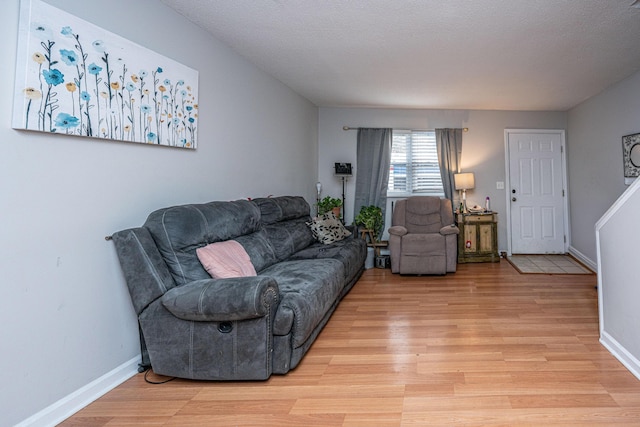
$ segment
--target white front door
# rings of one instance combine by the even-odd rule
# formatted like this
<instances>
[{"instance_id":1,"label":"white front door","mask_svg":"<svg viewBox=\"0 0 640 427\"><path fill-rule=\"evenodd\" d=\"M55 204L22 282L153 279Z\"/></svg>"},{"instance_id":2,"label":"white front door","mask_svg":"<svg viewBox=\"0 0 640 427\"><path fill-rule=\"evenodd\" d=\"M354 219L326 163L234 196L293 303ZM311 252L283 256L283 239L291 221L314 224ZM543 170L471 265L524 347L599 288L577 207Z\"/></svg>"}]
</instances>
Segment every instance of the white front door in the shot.
<instances>
[{"instance_id":1,"label":"white front door","mask_svg":"<svg viewBox=\"0 0 640 427\"><path fill-rule=\"evenodd\" d=\"M547 131L541 130L505 130L505 136L508 155L507 187L510 234L510 248L512 254L542 254L565 253L567 248L565 226L566 214L564 154L564 131L560 130Z\"/></svg>"}]
</instances>

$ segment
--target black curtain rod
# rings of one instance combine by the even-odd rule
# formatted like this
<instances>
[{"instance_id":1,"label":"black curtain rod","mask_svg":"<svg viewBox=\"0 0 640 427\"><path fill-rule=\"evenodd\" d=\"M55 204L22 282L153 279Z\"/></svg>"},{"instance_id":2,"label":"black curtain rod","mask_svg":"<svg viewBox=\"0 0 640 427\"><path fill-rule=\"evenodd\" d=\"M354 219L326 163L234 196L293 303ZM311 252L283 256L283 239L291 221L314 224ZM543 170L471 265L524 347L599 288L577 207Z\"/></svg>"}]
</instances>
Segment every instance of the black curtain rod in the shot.
<instances>
[{"instance_id":1,"label":"black curtain rod","mask_svg":"<svg viewBox=\"0 0 640 427\"><path fill-rule=\"evenodd\" d=\"M343 129L345 131L353 130L357 130L360 128L358 127L343 126L342 130ZM464 133L465 132L468 132L469 128L466 128L466 127L462 129ZM428 130L432 130L434 129L430 129ZM414 128L413 130L415 130Z\"/></svg>"}]
</instances>

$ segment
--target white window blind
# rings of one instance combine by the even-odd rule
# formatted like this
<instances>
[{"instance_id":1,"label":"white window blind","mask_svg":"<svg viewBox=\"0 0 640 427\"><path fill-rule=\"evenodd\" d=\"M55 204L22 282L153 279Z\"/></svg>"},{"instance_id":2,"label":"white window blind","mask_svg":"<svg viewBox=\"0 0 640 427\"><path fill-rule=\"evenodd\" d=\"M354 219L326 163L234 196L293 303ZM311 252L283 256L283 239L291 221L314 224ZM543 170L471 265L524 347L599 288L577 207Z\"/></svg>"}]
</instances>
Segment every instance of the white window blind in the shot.
<instances>
[{"instance_id":1,"label":"white window blind","mask_svg":"<svg viewBox=\"0 0 640 427\"><path fill-rule=\"evenodd\" d=\"M438 161L435 136L435 131L423 131L397 130L393 129L391 163L389 177L388 195L395 196L418 193L424 194L443 195L443 190Z\"/></svg>"}]
</instances>

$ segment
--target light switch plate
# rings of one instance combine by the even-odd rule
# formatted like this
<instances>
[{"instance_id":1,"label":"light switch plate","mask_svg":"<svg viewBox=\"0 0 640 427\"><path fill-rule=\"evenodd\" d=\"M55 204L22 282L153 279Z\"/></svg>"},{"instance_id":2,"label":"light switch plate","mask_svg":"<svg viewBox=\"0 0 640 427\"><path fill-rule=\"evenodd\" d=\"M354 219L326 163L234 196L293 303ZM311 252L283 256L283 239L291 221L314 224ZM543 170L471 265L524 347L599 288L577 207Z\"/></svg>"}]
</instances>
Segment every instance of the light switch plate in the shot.
<instances>
[{"instance_id":1,"label":"light switch plate","mask_svg":"<svg viewBox=\"0 0 640 427\"><path fill-rule=\"evenodd\" d=\"M496 189L501 190L502 190L506 187L504 187L504 182L500 181L499 181L497 182L496 183Z\"/></svg>"}]
</instances>

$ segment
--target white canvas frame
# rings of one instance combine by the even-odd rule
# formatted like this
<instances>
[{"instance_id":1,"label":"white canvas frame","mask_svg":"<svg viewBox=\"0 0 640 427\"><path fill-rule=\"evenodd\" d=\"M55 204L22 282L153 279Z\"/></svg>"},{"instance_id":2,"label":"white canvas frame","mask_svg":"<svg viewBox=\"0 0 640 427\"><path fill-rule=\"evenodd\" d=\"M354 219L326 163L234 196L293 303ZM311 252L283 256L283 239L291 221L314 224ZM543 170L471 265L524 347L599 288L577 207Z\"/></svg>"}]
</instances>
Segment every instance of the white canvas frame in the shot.
<instances>
[{"instance_id":1,"label":"white canvas frame","mask_svg":"<svg viewBox=\"0 0 640 427\"><path fill-rule=\"evenodd\" d=\"M177 62L39 0L22 0L21 5L12 127L21 129L193 149L197 148L198 106L198 72Z\"/></svg>"}]
</instances>

